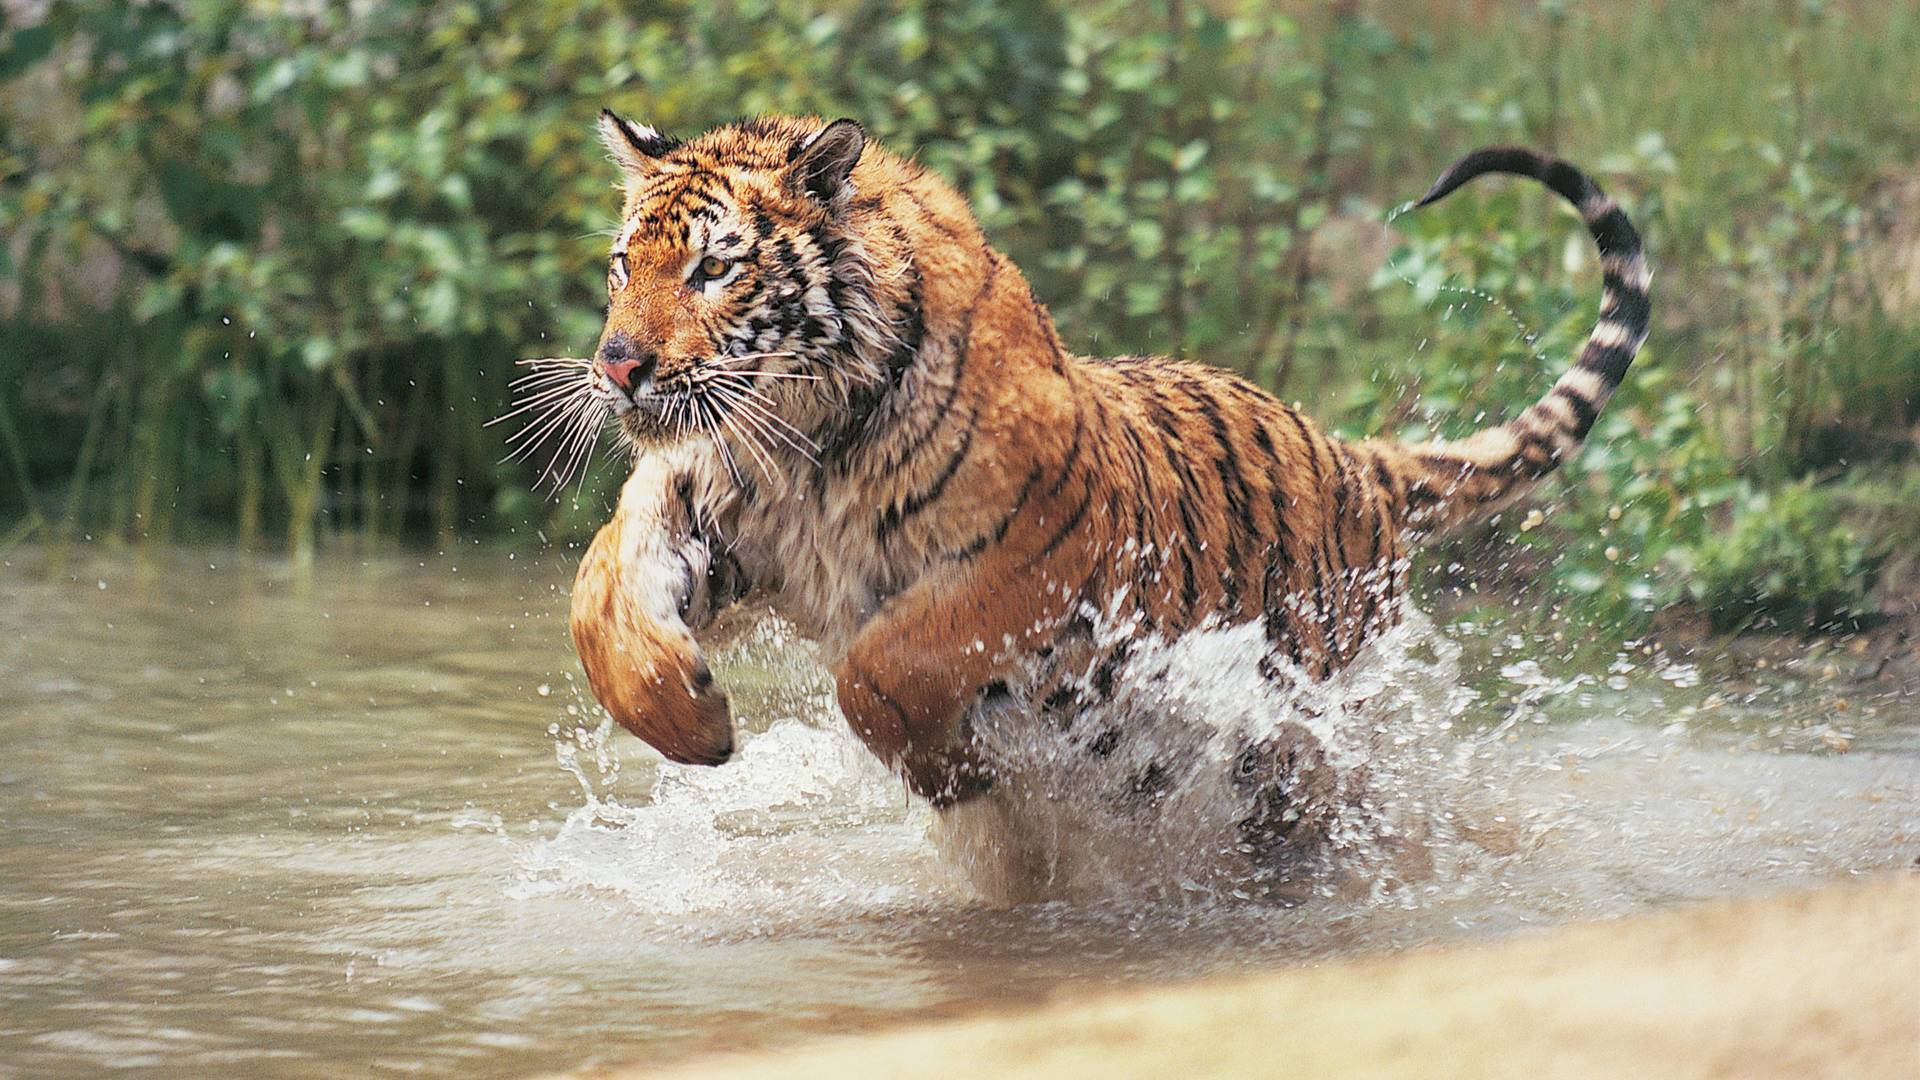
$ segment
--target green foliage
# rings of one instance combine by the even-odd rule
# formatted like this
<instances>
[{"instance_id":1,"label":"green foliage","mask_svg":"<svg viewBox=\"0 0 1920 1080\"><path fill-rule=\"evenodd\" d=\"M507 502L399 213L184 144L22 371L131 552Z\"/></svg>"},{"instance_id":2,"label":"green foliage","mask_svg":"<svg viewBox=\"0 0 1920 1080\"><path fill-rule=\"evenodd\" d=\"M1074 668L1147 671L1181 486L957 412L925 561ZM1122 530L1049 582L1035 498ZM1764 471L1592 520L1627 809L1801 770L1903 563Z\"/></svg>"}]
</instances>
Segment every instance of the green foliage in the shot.
<instances>
[{"instance_id":1,"label":"green foliage","mask_svg":"<svg viewBox=\"0 0 1920 1080\"><path fill-rule=\"evenodd\" d=\"M1868 613L1864 585L1869 569L1868 553L1852 529L1837 517L1840 504L1831 491L1804 481L1762 492L1742 485L1726 528L1706 538L1693 553L1689 589L1719 630L1741 629L1758 622L1788 628L1810 627Z\"/></svg>"},{"instance_id":2,"label":"green foliage","mask_svg":"<svg viewBox=\"0 0 1920 1080\"><path fill-rule=\"evenodd\" d=\"M1576 218L1531 185L1483 183L1434 209L1382 222L1461 150L1492 141L1544 143L1593 168L1641 222L1655 266L1656 335L1587 449L1539 498L1547 524L1509 536L1552 557L1547 574L1590 617L1631 624L1677 599L1742 478L1758 493L1806 474L1894 460L1920 416L1920 292L1894 289L1901 252L1920 248L1920 191L1897 197L1920 157L1920 10L1904 2L1628 4L1465 0L1379 5L1176 0L827 0L284 5L234 0L55 0L37 22L0 28L0 538L29 527L159 541L193 535L281 541L302 556L332 535L375 547L405 536L580 534L603 516L611 469L559 504L543 501L484 420L502 411L515 358L585 353L598 333L605 238L616 208L591 121L604 104L679 135L758 110L853 116L954 181L1085 352L1181 352L1246 372L1350 433L1454 434L1523 408L1549 385L1590 325L1599 285L1590 245Z\"/></svg>"}]
</instances>

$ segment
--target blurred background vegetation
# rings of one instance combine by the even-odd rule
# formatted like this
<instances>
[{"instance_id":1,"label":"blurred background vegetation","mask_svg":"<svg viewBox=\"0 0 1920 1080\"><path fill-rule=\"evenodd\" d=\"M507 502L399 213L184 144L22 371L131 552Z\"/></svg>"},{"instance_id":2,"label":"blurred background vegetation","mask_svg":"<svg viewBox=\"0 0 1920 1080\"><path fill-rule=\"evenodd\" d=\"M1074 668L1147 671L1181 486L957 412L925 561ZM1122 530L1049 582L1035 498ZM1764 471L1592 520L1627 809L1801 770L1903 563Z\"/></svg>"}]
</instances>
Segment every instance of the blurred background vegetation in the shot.
<instances>
[{"instance_id":1,"label":"blurred background vegetation","mask_svg":"<svg viewBox=\"0 0 1920 1080\"><path fill-rule=\"evenodd\" d=\"M1593 319L1599 276L1579 222L1532 185L1486 183L1434 210L1388 220L1459 152L1493 140L1543 145L1591 168L1642 224L1655 265L1656 334L1586 453L1531 504L1547 517L1523 530L1517 514L1442 554L1428 578L1441 586L1494 573L1545 582L1583 618L1634 627L1682 601L1723 627L1802 626L1871 614L1889 574L1913 576L1920 522L1920 9L1905 0L1259 2L867 0L468 0L430 4L313 0L0 1L0 543L207 543L312 554L484 537L527 545L583 535L603 517L617 477L604 465L577 496L543 501L528 466L502 465L501 413L514 359L589 351L602 309L604 247L618 206L591 125L602 104L676 134L760 110L852 116L957 183L1084 352L1177 352L1247 372L1345 432L1456 433L1525 405L1550 385Z\"/></svg>"}]
</instances>

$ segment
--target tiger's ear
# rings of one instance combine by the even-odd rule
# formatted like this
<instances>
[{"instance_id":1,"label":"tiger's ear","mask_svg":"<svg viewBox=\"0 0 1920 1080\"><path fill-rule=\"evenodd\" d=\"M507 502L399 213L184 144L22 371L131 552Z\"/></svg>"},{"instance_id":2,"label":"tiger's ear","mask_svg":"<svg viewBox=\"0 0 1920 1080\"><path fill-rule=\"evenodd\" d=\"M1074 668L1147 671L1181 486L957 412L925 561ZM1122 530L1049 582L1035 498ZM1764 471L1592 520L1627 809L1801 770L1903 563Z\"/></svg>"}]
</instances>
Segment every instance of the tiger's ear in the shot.
<instances>
[{"instance_id":1,"label":"tiger's ear","mask_svg":"<svg viewBox=\"0 0 1920 1080\"><path fill-rule=\"evenodd\" d=\"M864 148L866 137L861 124L849 119L838 119L797 149L790 172L790 183L822 203L832 203L842 191Z\"/></svg>"},{"instance_id":2,"label":"tiger's ear","mask_svg":"<svg viewBox=\"0 0 1920 1080\"><path fill-rule=\"evenodd\" d=\"M630 173L643 173L651 171L656 159L674 146L674 140L663 136L650 126L633 123L604 108L599 115L598 127L601 140L606 149L623 170Z\"/></svg>"}]
</instances>

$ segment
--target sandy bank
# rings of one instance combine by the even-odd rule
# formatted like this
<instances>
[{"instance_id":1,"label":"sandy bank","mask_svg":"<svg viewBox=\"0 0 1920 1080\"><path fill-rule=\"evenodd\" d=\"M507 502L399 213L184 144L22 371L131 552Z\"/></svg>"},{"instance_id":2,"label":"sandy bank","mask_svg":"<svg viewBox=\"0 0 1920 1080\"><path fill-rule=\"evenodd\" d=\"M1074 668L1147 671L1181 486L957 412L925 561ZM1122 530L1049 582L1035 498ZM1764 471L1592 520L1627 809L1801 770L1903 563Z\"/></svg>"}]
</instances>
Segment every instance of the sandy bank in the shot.
<instances>
[{"instance_id":1,"label":"sandy bank","mask_svg":"<svg viewBox=\"0 0 1920 1080\"><path fill-rule=\"evenodd\" d=\"M1907 1077L1920 1075L1920 875L1830 886L1817 892L1727 901L1607 923L1579 925L1490 945L1433 950L1049 1004L1018 1015L991 1015L831 1040L787 1050L701 1059L662 1075L822 1077L1163 1077L1200 1075L1426 1077L1764 1076ZM651 1075L638 1069L595 1072L596 1077Z\"/></svg>"}]
</instances>

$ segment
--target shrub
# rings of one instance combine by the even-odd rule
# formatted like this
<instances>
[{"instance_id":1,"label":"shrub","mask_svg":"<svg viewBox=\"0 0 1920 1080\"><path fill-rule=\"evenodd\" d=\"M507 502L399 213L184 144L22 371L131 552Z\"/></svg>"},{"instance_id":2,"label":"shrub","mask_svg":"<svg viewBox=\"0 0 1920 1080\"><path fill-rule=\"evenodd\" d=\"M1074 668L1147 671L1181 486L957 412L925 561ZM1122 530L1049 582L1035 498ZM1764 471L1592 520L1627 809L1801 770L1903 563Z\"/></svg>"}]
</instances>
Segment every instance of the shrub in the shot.
<instances>
[{"instance_id":1,"label":"shrub","mask_svg":"<svg viewBox=\"0 0 1920 1080\"><path fill-rule=\"evenodd\" d=\"M1691 553L1692 576L1689 588L1719 631L1753 627L1808 628L1855 619L1871 613L1865 597L1873 560L1853 529L1839 519L1840 503L1830 489L1818 487L1809 479L1769 491L1743 485L1732 506L1726 530L1709 533Z\"/></svg>"}]
</instances>

